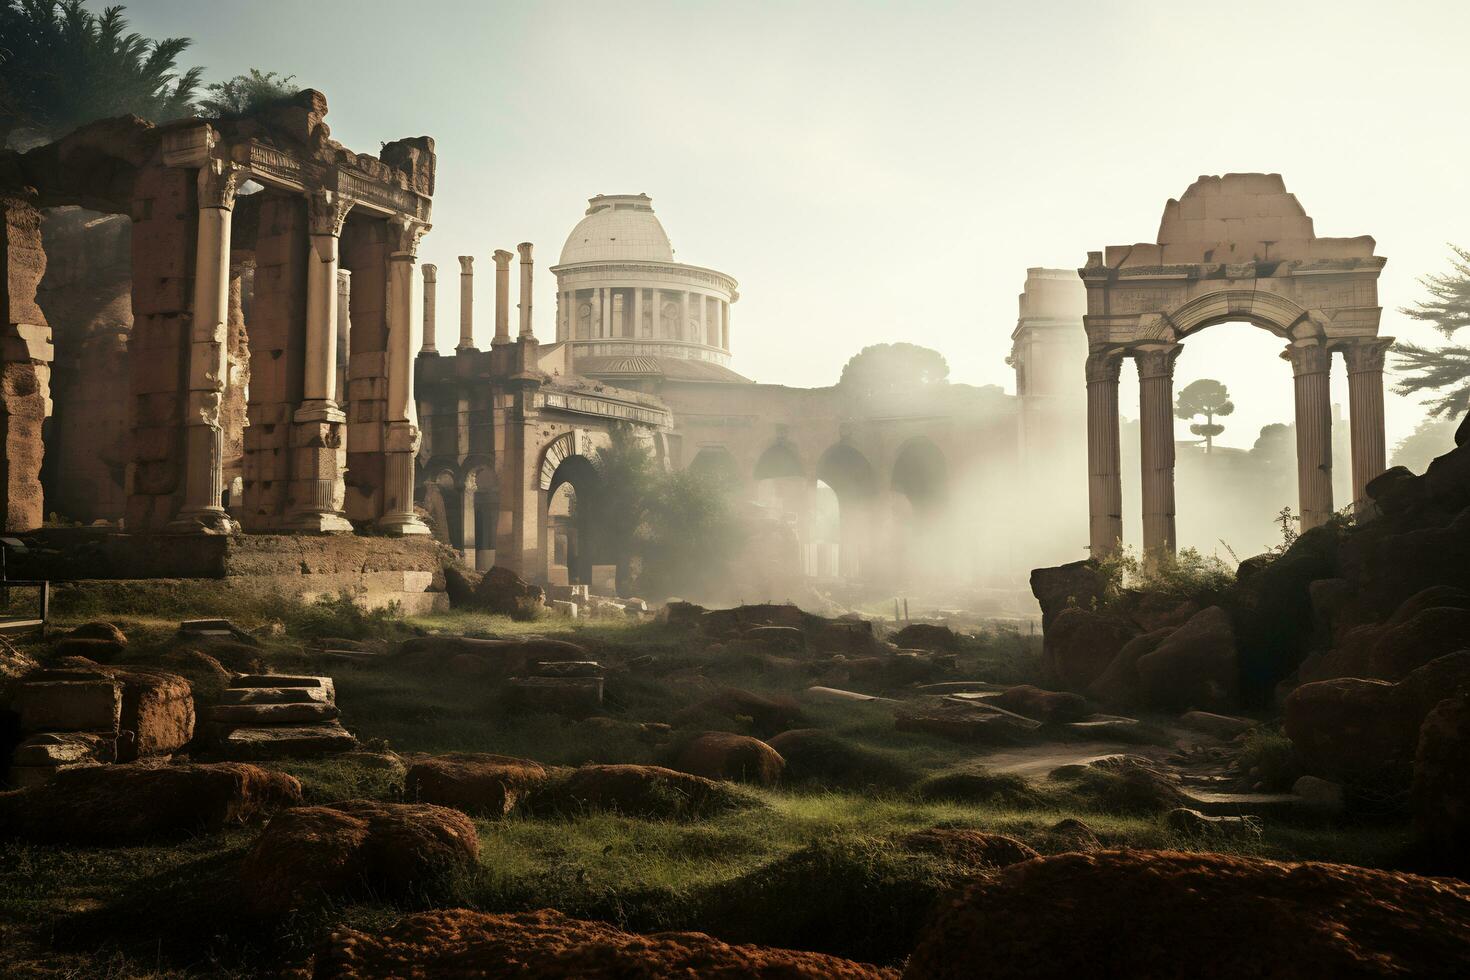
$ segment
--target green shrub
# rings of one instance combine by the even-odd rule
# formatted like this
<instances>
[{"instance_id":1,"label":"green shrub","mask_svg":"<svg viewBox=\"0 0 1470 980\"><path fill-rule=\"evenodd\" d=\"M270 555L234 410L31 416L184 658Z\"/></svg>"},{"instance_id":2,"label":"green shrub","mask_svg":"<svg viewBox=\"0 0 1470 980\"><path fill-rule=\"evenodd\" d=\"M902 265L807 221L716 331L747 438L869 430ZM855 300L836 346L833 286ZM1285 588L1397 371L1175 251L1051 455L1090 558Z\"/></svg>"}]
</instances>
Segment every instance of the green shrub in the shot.
<instances>
[{"instance_id":1,"label":"green shrub","mask_svg":"<svg viewBox=\"0 0 1470 980\"><path fill-rule=\"evenodd\" d=\"M1291 741L1278 729L1258 728L1248 734L1239 761L1239 766L1249 783L1263 783L1266 791L1284 791L1290 789L1302 772L1295 755Z\"/></svg>"}]
</instances>

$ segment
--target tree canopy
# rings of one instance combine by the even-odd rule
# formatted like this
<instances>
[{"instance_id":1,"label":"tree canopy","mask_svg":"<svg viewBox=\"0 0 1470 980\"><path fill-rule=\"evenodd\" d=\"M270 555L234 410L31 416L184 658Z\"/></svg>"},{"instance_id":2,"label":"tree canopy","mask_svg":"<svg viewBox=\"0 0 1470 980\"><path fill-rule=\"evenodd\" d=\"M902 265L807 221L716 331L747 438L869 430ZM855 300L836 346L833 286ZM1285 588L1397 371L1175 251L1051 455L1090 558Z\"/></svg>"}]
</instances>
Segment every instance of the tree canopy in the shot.
<instances>
[{"instance_id":1,"label":"tree canopy","mask_svg":"<svg viewBox=\"0 0 1470 980\"><path fill-rule=\"evenodd\" d=\"M902 342L872 345L864 348L850 359L844 367L838 385L863 394L910 391L925 386L948 383L949 369L946 360L938 351L917 345Z\"/></svg>"},{"instance_id":2,"label":"tree canopy","mask_svg":"<svg viewBox=\"0 0 1470 980\"><path fill-rule=\"evenodd\" d=\"M17 130L29 130L44 141L55 138L96 119L131 114L153 121L163 121L191 114L202 69L178 70L178 59L191 43L188 38L149 39L129 30L121 6L106 7L99 16L86 10L80 0L0 0L0 142L8 143Z\"/></svg>"},{"instance_id":3,"label":"tree canopy","mask_svg":"<svg viewBox=\"0 0 1470 980\"><path fill-rule=\"evenodd\" d=\"M1206 452L1211 452L1213 438L1224 432L1224 426L1214 422L1216 417L1225 417L1234 413L1234 406L1230 399L1227 387L1215 379L1200 379L1185 387L1177 397L1174 411L1177 418L1187 420L1203 415L1207 422L1190 425L1191 432L1204 438Z\"/></svg>"},{"instance_id":4,"label":"tree canopy","mask_svg":"<svg viewBox=\"0 0 1470 980\"><path fill-rule=\"evenodd\" d=\"M1422 420L1411 434L1402 439L1394 448L1390 461L1393 466L1404 466L1417 473L1423 473L1434 458L1450 451L1456 446L1454 438L1456 425L1453 421L1432 416Z\"/></svg>"},{"instance_id":5,"label":"tree canopy","mask_svg":"<svg viewBox=\"0 0 1470 980\"><path fill-rule=\"evenodd\" d=\"M1414 395L1431 391L1437 395L1426 403L1432 417L1462 417L1470 408L1470 349L1453 344L1436 347L1400 342L1393 348L1400 377L1394 389L1399 395ZM1451 260L1451 270L1448 274L1427 276L1419 281L1428 291L1429 297L1399 311L1414 319L1430 323L1449 339L1456 331L1470 323L1470 250L1450 245L1456 257Z\"/></svg>"},{"instance_id":6,"label":"tree canopy","mask_svg":"<svg viewBox=\"0 0 1470 980\"><path fill-rule=\"evenodd\" d=\"M252 67L247 74L236 76L226 81L213 83L207 86L208 96L200 100L200 108L207 116L224 117L244 115L293 96L298 90L294 75L279 76L274 72L263 72Z\"/></svg>"}]
</instances>

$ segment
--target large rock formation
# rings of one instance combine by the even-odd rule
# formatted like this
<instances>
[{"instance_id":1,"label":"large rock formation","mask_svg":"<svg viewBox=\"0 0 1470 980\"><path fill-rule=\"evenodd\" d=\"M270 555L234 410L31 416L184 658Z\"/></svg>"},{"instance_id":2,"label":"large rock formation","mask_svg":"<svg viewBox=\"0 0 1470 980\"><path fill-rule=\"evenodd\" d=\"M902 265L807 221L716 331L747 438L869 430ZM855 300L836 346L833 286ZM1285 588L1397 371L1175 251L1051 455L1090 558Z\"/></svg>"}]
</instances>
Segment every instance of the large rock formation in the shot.
<instances>
[{"instance_id":1,"label":"large rock formation","mask_svg":"<svg viewBox=\"0 0 1470 980\"><path fill-rule=\"evenodd\" d=\"M1229 978L1266 976L1290 978L1464 975L1470 971L1470 884L1322 863L1293 864L1224 855L1137 851L1106 851L1089 854L1063 854L1020 863L978 880L943 908L921 937L904 974L906 980L958 980L976 977L1072 980L1080 976Z\"/></svg>"},{"instance_id":2,"label":"large rock formation","mask_svg":"<svg viewBox=\"0 0 1470 980\"><path fill-rule=\"evenodd\" d=\"M575 920L553 910L502 915L458 910L426 912L408 916L386 931L374 933L345 929L335 932L316 956L314 976L322 980L364 980L394 976L510 978L536 977L587 980L671 980L694 977L734 980L753 977L768 980L896 980L897 972L822 954L747 945L731 945L698 932L631 934L602 923Z\"/></svg>"}]
</instances>

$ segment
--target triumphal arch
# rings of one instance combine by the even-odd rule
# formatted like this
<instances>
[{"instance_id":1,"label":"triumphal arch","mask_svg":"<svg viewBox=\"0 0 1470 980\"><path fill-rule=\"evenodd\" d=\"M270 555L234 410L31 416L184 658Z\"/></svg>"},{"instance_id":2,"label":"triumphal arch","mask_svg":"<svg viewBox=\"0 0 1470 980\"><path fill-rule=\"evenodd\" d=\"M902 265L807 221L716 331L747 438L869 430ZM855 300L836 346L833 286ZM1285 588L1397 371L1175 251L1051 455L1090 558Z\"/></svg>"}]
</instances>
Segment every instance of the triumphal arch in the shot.
<instances>
[{"instance_id":1,"label":"triumphal arch","mask_svg":"<svg viewBox=\"0 0 1470 980\"><path fill-rule=\"evenodd\" d=\"M1145 553L1175 549L1173 367L1189 336L1211 325L1235 321L1250 323L1281 337L1294 377L1299 497L1303 531L1323 524L1333 515L1330 380L1334 352L1343 354L1349 379L1353 501L1361 511L1366 484L1385 469L1382 375L1384 355L1393 338L1379 336L1378 275L1387 260L1374 254L1374 238L1317 238L1312 220L1276 173L1202 176L1178 199L1167 202L1156 242L1113 246L1090 254L1080 273L1086 292L1090 547L1096 557L1117 549L1122 533L1118 392L1121 361L1131 356L1137 365L1140 389L1143 537Z\"/></svg>"}]
</instances>

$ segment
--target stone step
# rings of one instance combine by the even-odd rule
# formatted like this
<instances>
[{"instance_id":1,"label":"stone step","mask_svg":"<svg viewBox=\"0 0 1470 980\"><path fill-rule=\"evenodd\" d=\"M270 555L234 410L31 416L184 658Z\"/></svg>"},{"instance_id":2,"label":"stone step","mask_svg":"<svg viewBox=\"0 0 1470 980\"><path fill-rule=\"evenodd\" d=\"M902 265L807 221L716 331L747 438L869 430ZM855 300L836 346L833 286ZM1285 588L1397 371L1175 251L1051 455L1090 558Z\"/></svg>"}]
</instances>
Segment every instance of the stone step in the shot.
<instances>
[{"instance_id":1,"label":"stone step","mask_svg":"<svg viewBox=\"0 0 1470 980\"><path fill-rule=\"evenodd\" d=\"M223 758L238 761L264 760L283 758L309 758L357 749L357 740L337 720L315 725L262 727L239 727L225 730L216 739L216 749Z\"/></svg>"},{"instance_id":2,"label":"stone step","mask_svg":"<svg viewBox=\"0 0 1470 980\"><path fill-rule=\"evenodd\" d=\"M331 689L319 687L273 687L269 688L230 688L223 691L220 700L221 705L253 705L264 704L333 703Z\"/></svg>"},{"instance_id":3,"label":"stone step","mask_svg":"<svg viewBox=\"0 0 1470 980\"><path fill-rule=\"evenodd\" d=\"M1213 791L1187 785L1178 787L1190 807L1208 815L1252 815L1270 818L1304 813L1310 808L1303 798L1293 793L1237 793Z\"/></svg>"},{"instance_id":4,"label":"stone step","mask_svg":"<svg viewBox=\"0 0 1470 980\"><path fill-rule=\"evenodd\" d=\"M43 733L28 738L15 748L11 758L11 765L15 767L55 767L84 762L98 761L109 762L116 758L116 737L92 733L68 732L64 733Z\"/></svg>"},{"instance_id":5,"label":"stone step","mask_svg":"<svg viewBox=\"0 0 1470 980\"><path fill-rule=\"evenodd\" d=\"M295 675L258 675L242 675L231 680L230 688L306 688L317 687L326 689L331 697L335 698L333 679L327 676Z\"/></svg>"},{"instance_id":6,"label":"stone step","mask_svg":"<svg viewBox=\"0 0 1470 980\"><path fill-rule=\"evenodd\" d=\"M229 725L270 725L311 723L336 719L339 714L336 704L312 702L298 703L216 705L209 710L210 720L216 724Z\"/></svg>"}]
</instances>

